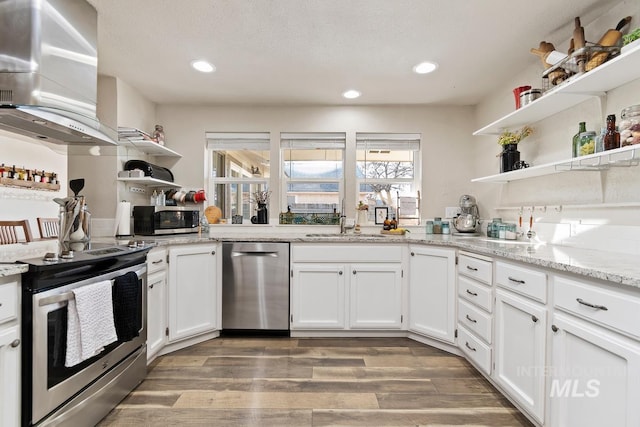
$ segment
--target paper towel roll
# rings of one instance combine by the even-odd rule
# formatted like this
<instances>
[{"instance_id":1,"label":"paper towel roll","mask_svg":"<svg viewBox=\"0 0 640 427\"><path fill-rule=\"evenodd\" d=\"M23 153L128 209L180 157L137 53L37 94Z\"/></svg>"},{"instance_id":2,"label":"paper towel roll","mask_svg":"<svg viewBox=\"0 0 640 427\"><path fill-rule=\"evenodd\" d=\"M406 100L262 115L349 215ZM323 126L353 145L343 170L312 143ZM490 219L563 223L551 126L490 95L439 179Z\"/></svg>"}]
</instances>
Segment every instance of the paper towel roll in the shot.
<instances>
[{"instance_id":1,"label":"paper towel roll","mask_svg":"<svg viewBox=\"0 0 640 427\"><path fill-rule=\"evenodd\" d=\"M130 226L131 218L131 207L130 202L123 201L118 204L116 213L115 224L116 229L115 234L117 236L125 236L131 234Z\"/></svg>"}]
</instances>

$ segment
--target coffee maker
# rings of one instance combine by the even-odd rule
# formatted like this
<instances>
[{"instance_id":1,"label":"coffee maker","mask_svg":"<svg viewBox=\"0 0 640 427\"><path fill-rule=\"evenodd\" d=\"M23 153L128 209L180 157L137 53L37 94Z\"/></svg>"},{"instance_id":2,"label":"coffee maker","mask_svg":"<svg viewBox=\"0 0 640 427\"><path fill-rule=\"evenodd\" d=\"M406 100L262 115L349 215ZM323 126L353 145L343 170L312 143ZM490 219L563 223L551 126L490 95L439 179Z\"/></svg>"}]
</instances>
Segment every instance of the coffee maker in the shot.
<instances>
[{"instance_id":1,"label":"coffee maker","mask_svg":"<svg viewBox=\"0 0 640 427\"><path fill-rule=\"evenodd\" d=\"M461 212L455 217L453 219L453 224L456 230L460 233L475 233L479 222L479 211L477 206L475 197L468 195L462 195L459 200L459 204Z\"/></svg>"}]
</instances>

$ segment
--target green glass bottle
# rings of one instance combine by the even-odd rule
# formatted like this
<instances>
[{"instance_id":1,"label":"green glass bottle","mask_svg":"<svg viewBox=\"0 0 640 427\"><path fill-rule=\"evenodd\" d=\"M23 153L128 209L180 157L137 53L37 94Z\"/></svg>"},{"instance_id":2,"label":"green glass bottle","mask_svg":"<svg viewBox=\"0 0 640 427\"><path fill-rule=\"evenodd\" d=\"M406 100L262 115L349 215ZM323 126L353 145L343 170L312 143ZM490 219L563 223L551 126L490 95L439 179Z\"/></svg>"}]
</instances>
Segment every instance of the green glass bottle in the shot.
<instances>
[{"instance_id":1,"label":"green glass bottle","mask_svg":"<svg viewBox=\"0 0 640 427\"><path fill-rule=\"evenodd\" d=\"M578 157L578 150L580 138L580 134L583 132L586 132L586 122L579 122L579 131L573 136L572 143L572 157Z\"/></svg>"}]
</instances>

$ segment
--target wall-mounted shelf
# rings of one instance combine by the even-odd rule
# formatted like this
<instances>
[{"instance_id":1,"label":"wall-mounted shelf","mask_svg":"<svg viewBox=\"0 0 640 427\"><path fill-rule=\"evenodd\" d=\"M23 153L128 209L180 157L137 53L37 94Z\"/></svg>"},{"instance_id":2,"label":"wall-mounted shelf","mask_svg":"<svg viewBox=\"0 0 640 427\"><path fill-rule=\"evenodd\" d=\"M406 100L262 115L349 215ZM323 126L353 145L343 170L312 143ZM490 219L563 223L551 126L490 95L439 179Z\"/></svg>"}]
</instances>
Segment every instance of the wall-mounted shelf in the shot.
<instances>
[{"instance_id":1,"label":"wall-mounted shelf","mask_svg":"<svg viewBox=\"0 0 640 427\"><path fill-rule=\"evenodd\" d=\"M517 128L543 119L571 107L577 105L593 96L599 96L610 90L630 82L640 77L640 48L640 44L625 50L618 56L590 71L572 78L566 82L546 92L542 97L523 107L510 113L488 125L474 132L473 135L494 135L499 134L505 129Z\"/></svg>"},{"instance_id":2,"label":"wall-mounted shelf","mask_svg":"<svg viewBox=\"0 0 640 427\"><path fill-rule=\"evenodd\" d=\"M55 184L38 182L21 180L14 179L8 178L0 178L0 185L10 187L38 190L45 191L60 191L60 184Z\"/></svg>"},{"instance_id":3,"label":"wall-mounted shelf","mask_svg":"<svg viewBox=\"0 0 640 427\"><path fill-rule=\"evenodd\" d=\"M136 140L128 138L119 138L119 145L134 148L140 151L149 155L154 156L174 157L178 158L182 157L182 155L168 148L153 141L145 140Z\"/></svg>"},{"instance_id":4,"label":"wall-mounted shelf","mask_svg":"<svg viewBox=\"0 0 640 427\"><path fill-rule=\"evenodd\" d=\"M182 186L178 184L171 182L161 180L150 177L143 177L139 178L117 178L118 181L126 182L126 183L143 185L149 187L158 187L181 188Z\"/></svg>"},{"instance_id":5,"label":"wall-mounted shelf","mask_svg":"<svg viewBox=\"0 0 640 427\"><path fill-rule=\"evenodd\" d=\"M632 145L617 149L550 163L533 166L531 167L494 175L473 179L472 182L495 183L502 183L570 171L599 171L608 169L614 167L624 167L637 166L640 162L640 145Z\"/></svg>"}]
</instances>

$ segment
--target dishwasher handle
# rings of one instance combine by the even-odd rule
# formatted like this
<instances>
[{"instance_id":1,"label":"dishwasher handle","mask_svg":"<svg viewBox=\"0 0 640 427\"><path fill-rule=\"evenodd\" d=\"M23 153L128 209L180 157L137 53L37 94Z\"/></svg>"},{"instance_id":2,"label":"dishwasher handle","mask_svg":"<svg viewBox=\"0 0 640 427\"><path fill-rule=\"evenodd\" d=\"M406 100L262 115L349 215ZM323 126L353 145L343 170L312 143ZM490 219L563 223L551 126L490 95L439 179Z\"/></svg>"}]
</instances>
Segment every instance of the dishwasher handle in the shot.
<instances>
[{"instance_id":1,"label":"dishwasher handle","mask_svg":"<svg viewBox=\"0 0 640 427\"><path fill-rule=\"evenodd\" d=\"M265 257L278 257L278 252L274 251L232 251L231 256L234 257L246 256Z\"/></svg>"}]
</instances>

